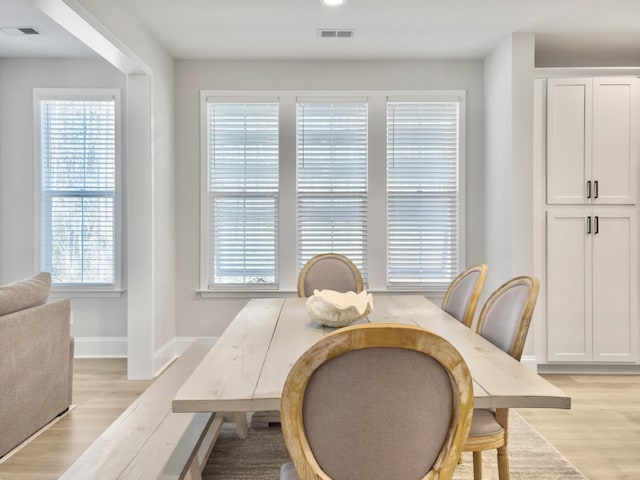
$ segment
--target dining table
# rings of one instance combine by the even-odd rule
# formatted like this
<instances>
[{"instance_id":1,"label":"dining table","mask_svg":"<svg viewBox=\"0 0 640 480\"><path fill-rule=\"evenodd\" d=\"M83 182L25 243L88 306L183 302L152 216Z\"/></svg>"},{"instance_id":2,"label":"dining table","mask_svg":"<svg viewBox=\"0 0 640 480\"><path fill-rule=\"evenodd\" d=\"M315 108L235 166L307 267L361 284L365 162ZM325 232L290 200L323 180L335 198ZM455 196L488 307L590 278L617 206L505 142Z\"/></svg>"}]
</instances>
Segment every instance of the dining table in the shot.
<instances>
[{"instance_id":1,"label":"dining table","mask_svg":"<svg viewBox=\"0 0 640 480\"><path fill-rule=\"evenodd\" d=\"M306 298L257 298L249 300L219 338L213 347L188 377L173 399L172 408L174 412L214 412L221 415L279 410L283 387L291 367L304 352L324 336L335 330L311 319L306 309ZM416 325L445 338L459 351L467 364L473 380L474 408L549 408L570 409L572 399L555 386L460 322L422 295L392 294L374 294L372 312L357 322L392 323Z\"/></svg>"}]
</instances>

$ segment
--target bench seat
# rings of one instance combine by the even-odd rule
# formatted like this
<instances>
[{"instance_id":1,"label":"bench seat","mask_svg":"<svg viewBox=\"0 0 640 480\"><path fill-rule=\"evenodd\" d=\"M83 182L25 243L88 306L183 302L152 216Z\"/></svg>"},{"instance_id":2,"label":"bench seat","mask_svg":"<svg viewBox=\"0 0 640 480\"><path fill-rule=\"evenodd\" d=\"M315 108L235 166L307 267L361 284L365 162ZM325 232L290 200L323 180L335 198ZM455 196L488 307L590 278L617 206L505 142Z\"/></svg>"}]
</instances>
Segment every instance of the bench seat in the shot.
<instances>
[{"instance_id":1,"label":"bench seat","mask_svg":"<svg viewBox=\"0 0 640 480\"><path fill-rule=\"evenodd\" d=\"M224 418L223 414L207 413L172 413L172 400L180 386L216 342L207 339L197 341L147 388L114 423L109 426L60 478L64 480L154 479L197 480L201 479L201 471L220 431ZM240 433L246 433L246 415L236 415Z\"/></svg>"}]
</instances>

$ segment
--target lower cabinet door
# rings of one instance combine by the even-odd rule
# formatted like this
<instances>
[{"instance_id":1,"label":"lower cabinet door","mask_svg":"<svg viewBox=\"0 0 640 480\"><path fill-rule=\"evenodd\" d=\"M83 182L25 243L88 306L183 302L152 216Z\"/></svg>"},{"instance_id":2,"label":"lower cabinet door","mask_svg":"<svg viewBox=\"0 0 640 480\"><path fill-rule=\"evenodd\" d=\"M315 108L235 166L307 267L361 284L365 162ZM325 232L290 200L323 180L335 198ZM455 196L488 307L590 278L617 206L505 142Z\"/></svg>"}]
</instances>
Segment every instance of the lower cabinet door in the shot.
<instances>
[{"instance_id":1,"label":"lower cabinet door","mask_svg":"<svg viewBox=\"0 0 640 480\"><path fill-rule=\"evenodd\" d=\"M634 207L603 207L552 208L547 213L547 360L551 362L635 363L639 360L638 299L637 289L638 261L637 225Z\"/></svg>"},{"instance_id":2,"label":"lower cabinet door","mask_svg":"<svg viewBox=\"0 0 640 480\"><path fill-rule=\"evenodd\" d=\"M547 212L547 360L555 362L590 362L592 358L592 316L590 299L591 281L591 234L587 233L594 227L588 224L588 211L583 207L554 208Z\"/></svg>"},{"instance_id":3,"label":"lower cabinet door","mask_svg":"<svg viewBox=\"0 0 640 480\"><path fill-rule=\"evenodd\" d=\"M593 362L634 362L638 360L637 277L637 227L632 207L628 209L623 208L594 208L593 213L594 228L592 242L592 304L593 326Z\"/></svg>"}]
</instances>

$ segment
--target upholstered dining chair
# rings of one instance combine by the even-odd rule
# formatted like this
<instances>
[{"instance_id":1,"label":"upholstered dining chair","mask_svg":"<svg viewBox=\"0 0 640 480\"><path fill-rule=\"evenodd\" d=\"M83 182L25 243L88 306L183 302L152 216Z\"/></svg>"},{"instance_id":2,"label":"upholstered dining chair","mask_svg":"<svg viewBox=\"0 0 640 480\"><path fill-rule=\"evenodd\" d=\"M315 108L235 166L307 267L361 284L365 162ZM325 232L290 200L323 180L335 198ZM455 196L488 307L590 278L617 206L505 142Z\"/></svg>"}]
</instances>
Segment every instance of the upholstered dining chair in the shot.
<instances>
[{"instance_id":1,"label":"upholstered dining chair","mask_svg":"<svg viewBox=\"0 0 640 480\"><path fill-rule=\"evenodd\" d=\"M329 289L341 292L353 291L359 294L364 288L363 280L359 270L355 264L344 255L336 253L325 253L314 256L305 263L298 276L297 289L299 297L310 297L315 290ZM276 411L262 411L254 413L252 420L252 425L266 425L280 421L280 413Z\"/></svg>"},{"instance_id":2,"label":"upholstered dining chair","mask_svg":"<svg viewBox=\"0 0 640 480\"><path fill-rule=\"evenodd\" d=\"M488 298L480 313L476 332L515 359L520 361L539 291L539 281L536 277L522 276L512 279L501 286ZM474 409L472 424L467 441L463 447L463 451L473 451L474 480L482 480L482 451L497 449L498 476L500 480L509 480L508 439L508 425L509 409L499 408L495 410Z\"/></svg>"},{"instance_id":3,"label":"upholstered dining chair","mask_svg":"<svg viewBox=\"0 0 640 480\"><path fill-rule=\"evenodd\" d=\"M326 336L302 355L292 368L285 382L281 400L282 431L292 462L281 467L281 480L313 479L354 480L384 480L451 479L470 426L473 404L473 390L469 371L459 352L446 340L426 330L410 325L376 323L345 327Z\"/></svg>"},{"instance_id":4,"label":"upholstered dining chair","mask_svg":"<svg viewBox=\"0 0 640 480\"><path fill-rule=\"evenodd\" d=\"M298 297L309 297L313 294L314 289L329 289L341 292L353 291L357 293L361 292L364 288L363 280L360 272L356 265L344 255L336 253L323 253L315 256L308 260L299 273L297 285Z\"/></svg>"},{"instance_id":5,"label":"upholstered dining chair","mask_svg":"<svg viewBox=\"0 0 640 480\"><path fill-rule=\"evenodd\" d=\"M459 274L451 283L445 294L441 308L460 321L468 327L472 326L478 302L486 279L488 268L487 264L480 264L469 267Z\"/></svg>"}]
</instances>

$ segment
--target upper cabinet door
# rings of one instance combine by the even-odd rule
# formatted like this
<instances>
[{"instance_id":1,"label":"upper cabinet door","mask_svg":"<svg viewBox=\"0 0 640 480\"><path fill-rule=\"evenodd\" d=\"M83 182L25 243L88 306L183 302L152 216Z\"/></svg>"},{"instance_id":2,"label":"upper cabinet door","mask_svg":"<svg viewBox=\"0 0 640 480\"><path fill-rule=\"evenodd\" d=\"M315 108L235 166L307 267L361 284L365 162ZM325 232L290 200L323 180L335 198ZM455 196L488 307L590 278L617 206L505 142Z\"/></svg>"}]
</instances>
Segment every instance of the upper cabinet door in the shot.
<instances>
[{"instance_id":1,"label":"upper cabinet door","mask_svg":"<svg viewBox=\"0 0 640 480\"><path fill-rule=\"evenodd\" d=\"M592 118L592 78L572 78L568 79L549 79L547 86L547 159L546 163L547 187L547 204L581 204L588 203L589 191L593 194L593 185L588 186L591 172Z\"/></svg>"},{"instance_id":2,"label":"upper cabinet door","mask_svg":"<svg viewBox=\"0 0 640 480\"><path fill-rule=\"evenodd\" d=\"M640 134L639 79L627 77L603 77L599 78L581 78L549 79L547 85L547 152L546 167L548 204L635 204L637 200L639 143L637 138Z\"/></svg>"},{"instance_id":3,"label":"upper cabinet door","mask_svg":"<svg viewBox=\"0 0 640 480\"><path fill-rule=\"evenodd\" d=\"M593 203L608 204L635 204L637 199L637 177L639 124L638 119L638 78L593 78L593 148L592 161Z\"/></svg>"}]
</instances>

